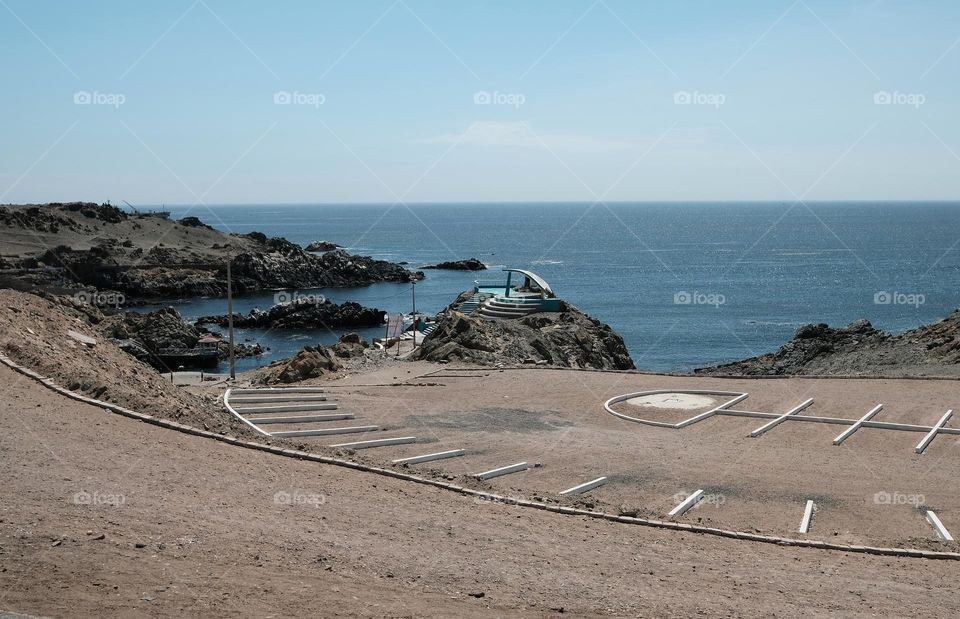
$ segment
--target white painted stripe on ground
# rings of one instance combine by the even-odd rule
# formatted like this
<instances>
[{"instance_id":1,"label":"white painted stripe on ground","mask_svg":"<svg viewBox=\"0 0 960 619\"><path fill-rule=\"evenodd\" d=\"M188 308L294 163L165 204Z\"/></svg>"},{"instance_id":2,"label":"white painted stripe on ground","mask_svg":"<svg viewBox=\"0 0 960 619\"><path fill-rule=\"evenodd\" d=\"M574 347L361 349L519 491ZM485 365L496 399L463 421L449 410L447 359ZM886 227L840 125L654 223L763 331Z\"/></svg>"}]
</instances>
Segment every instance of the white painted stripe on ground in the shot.
<instances>
[{"instance_id":1,"label":"white painted stripe on ground","mask_svg":"<svg viewBox=\"0 0 960 619\"><path fill-rule=\"evenodd\" d=\"M449 458L461 456L465 454L465 449L455 449L447 451L398 459L391 461L395 464L415 464Z\"/></svg>"},{"instance_id":2,"label":"white painted stripe on ground","mask_svg":"<svg viewBox=\"0 0 960 619\"><path fill-rule=\"evenodd\" d=\"M260 394L297 393L324 393L324 388L316 387L265 387L263 388L236 388L232 391L238 395Z\"/></svg>"},{"instance_id":3,"label":"white painted stripe on ground","mask_svg":"<svg viewBox=\"0 0 960 619\"><path fill-rule=\"evenodd\" d=\"M404 437L380 439L365 441L346 443L330 445L329 447L339 448L354 449L354 450L412 443L416 442L416 437L411 436L409 437Z\"/></svg>"},{"instance_id":4,"label":"white painted stripe on ground","mask_svg":"<svg viewBox=\"0 0 960 619\"><path fill-rule=\"evenodd\" d=\"M675 427L679 429L695 423L719 413L722 413L723 410L740 402L747 398L750 394L741 394L731 400L703 413L677 423ZM691 393L693 391L687 391L687 393Z\"/></svg>"},{"instance_id":5,"label":"white painted stripe on ground","mask_svg":"<svg viewBox=\"0 0 960 619\"><path fill-rule=\"evenodd\" d=\"M350 420L355 418L352 413L343 413L341 414L318 415L279 416L265 417L253 417L247 418L250 422L258 425L271 424L320 422L340 420Z\"/></svg>"},{"instance_id":6,"label":"white painted stripe on ground","mask_svg":"<svg viewBox=\"0 0 960 619\"><path fill-rule=\"evenodd\" d=\"M883 408L883 404L879 404L858 420L852 425L833 440L833 445L839 445L855 432L867 421L880 412Z\"/></svg>"},{"instance_id":7,"label":"white painted stripe on ground","mask_svg":"<svg viewBox=\"0 0 960 619\"><path fill-rule=\"evenodd\" d=\"M479 479L484 480L527 470L529 468L528 463L524 462L494 469L476 474L475 477Z\"/></svg>"},{"instance_id":8,"label":"white painted stripe on ground","mask_svg":"<svg viewBox=\"0 0 960 619\"><path fill-rule=\"evenodd\" d=\"M327 401L327 395L312 394L269 395L259 396L234 394L232 399L234 403L251 404L284 403L299 403Z\"/></svg>"},{"instance_id":9,"label":"white painted stripe on ground","mask_svg":"<svg viewBox=\"0 0 960 619\"><path fill-rule=\"evenodd\" d=\"M939 538L944 541L953 541L954 539L944 526L938 517L931 509L926 512L926 517L928 521L933 527Z\"/></svg>"},{"instance_id":10,"label":"white painted stripe on ground","mask_svg":"<svg viewBox=\"0 0 960 619\"><path fill-rule=\"evenodd\" d=\"M704 490L698 489L677 505L668 513L668 517L673 517L682 515L696 504L702 497Z\"/></svg>"},{"instance_id":11,"label":"white painted stripe on ground","mask_svg":"<svg viewBox=\"0 0 960 619\"><path fill-rule=\"evenodd\" d=\"M270 434L255 425L245 418L232 407L230 403L230 399L232 390L228 388L225 392L223 398L224 405L233 416L247 426L254 430L258 434L262 436L270 436Z\"/></svg>"},{"instance_id":12,"label":"white painted stripe on ground","mask_svg":"<svg viewBox=\"0 0 960 619\"><path fill-rule=\"evenodd\" d=\"M932 428L929 432L918 444L915 449L915 453L922 454L923 452L936 436L940 430L952 416L954 411L951 409L946 412Z\"/></svg>"},{"instance_id":13,"label":"white painted stripe on ground","mask_svg":"<svg viewBox=\"0 0 960 619\"><path fill-rule=\"evenodd\" d=\"M583 494L605 484L608 480L607 476L603 476L560 492L560 496L575 495Z\"/></svg>"},{"instance_id":14,"label":"white painted stripe on ground","mask_svg":"<svg viewBox=\"0 0 960 619\"><path fill-rule=\"evenodd\" d=\"M814 400L810 398L799 405L791 409L779 417L778 417L754 430L750 434L751 437L756 437L765 433L785 421L791 416L797 414L812 405Z\"/></svg>"},{"instance_id":15,"label":"white painted stripe on ground","mask_svg":"<svg viewBox=\"0 0 960 619\"><path fill-rule=\"evenodd\" d=\"M257 405L253 406L241 405L231 398L231 403L237 411L243 414L262 413L306 412L336 410L339 406L335 403L321 403L293 404L266 406L261 406Z\"/></svg>"},{"instance_id":16,"label":"white painted stripe on ground","mask_svg":"<svg viewBox=\"0 0 960 619\"><path fill-rule=\"evenodd\" d=\"M323 428L304 430L297 430L272 432L270 436L279 437L295 437L318 436L366 432L370 432L379 430L379 426L357 426L353 427L329 428Z\"/></svg>"},{"instance_id":17,"label":"white painted stripe on ground","mask_svg":"<svg viewBox=\"0 0 960 619\"><path fill-rule=\"evenodd\" d=\"M808 533L815 505L813 500L807 500L803 517L800 524L799 531L801 533Z\"/></svg>"}]
</instances>

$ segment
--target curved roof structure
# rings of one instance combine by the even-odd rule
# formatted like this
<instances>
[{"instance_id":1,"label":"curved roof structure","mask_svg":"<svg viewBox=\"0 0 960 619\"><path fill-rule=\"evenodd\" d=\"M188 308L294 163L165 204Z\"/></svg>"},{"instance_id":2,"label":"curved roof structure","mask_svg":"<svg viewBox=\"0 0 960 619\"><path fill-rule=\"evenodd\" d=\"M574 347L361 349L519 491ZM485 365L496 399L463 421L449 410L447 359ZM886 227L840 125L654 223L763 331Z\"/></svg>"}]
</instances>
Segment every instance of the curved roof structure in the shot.
<instances>
[{"instance_id":1,"label":"curved roof structure","mask_svg":"<svg viewBox=\"0 0 960 619\"><path fill-rule=\"evenodd\" d=\"M554 297L556 296L549 284L538 275L529 271L518 269L504 268L503 271L520 273L535 283L550 297Z\"/></svg>"}]
</instances>

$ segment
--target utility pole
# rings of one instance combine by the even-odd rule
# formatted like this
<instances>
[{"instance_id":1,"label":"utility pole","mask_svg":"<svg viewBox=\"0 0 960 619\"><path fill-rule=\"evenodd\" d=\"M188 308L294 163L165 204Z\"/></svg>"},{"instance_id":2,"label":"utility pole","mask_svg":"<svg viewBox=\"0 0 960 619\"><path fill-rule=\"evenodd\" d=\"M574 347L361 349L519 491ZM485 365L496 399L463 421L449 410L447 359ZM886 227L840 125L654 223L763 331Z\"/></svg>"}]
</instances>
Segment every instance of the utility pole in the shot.
<instances>
[{"instance_id":1,"label":"utility pole","mask_svg":"<svg viewBox=\"0 0 960 619\"><path fill-rule=\"evenodd\" d=\"M235 358L234 335L233 305L232 292L231 260L228 256L227 271L227 289L228 311L229 352L230 381L235 381Z\"/></svg>"},{"instance_id":2,"label":"utility pole","mask_svg":"<svg viewBox=\"0 0 960 619\"><path fill-rule=\"evenodd\" d=\"M412 304L414 321L413 342L413 350L415 350L417 345L416 339L418 334L419 320L416 309L416 302L415 289L416 281L412 281Z\"/></svg>"}]
</instances>

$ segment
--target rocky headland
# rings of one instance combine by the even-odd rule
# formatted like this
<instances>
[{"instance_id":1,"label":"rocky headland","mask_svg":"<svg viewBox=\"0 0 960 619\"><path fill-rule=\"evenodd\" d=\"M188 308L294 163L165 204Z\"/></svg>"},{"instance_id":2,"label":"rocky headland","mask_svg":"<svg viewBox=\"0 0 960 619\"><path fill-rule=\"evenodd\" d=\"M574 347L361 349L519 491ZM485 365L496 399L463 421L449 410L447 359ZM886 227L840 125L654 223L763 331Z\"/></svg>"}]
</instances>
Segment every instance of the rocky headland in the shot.
<instances>
[{"instance_id":1,"label":"rocky headland","mask_svg":"<svg viewBox=\"0 0 960 619\"><path fill-rule=\"evenodd\" d=\"M940 321L898 334L892 334L875 329L867 320L858 320L843 328L832 328L825 324L812 324L801 327L792 339L775 352L721 365L694 370L699 375L842 375L917 376L960 376L960 309Z\"/></svg>"},{"instance_id":2,"label":"rocky headland","mask_svg":"<svg viewBox=\"0 0 960 619\"><path fill-rule=\"evenodd\" d=\"M269 238L262 233L224 234L192 216L174 222L164 213L129 213L110 205L77 202L40 205L0 205L0 283L31 290L66 291L81 286L120 292L130 301L226 295L228 261L231 267L234 291L239 293L278 288L307 288L361 286L379 282L409 282L424 278L422 272L413 272L395 264L367 257L351 255L337 247L318 256L282 238Z\"/></svg>"},{"instance_id":3,"label":"rocky headland","mask_svg":"<svg viewBox=\"0 0 960 619\"><path fill-rule=\"evenodd\" d=\"M456 361L494 366L499 365L534 364L560 367L611 370L627 370L636 368L621 337L607 325L594 319L568 303L562 302L560 312L539 312L522 318L506 320L490 320L448 309L440 318L437 328L427 337L411 358L432 361Z\"/></svg>"}]
</instances>

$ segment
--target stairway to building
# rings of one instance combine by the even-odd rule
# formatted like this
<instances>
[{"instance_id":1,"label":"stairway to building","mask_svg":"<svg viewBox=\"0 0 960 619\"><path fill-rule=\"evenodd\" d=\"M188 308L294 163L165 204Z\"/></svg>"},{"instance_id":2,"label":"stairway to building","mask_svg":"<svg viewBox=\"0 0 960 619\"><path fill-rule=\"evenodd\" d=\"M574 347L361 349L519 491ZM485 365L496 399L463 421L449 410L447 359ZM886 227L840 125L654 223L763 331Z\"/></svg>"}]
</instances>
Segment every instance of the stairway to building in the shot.
<instances>
[{"instance_id":1,"label":"stairway to building","mask_svg":"<svg viewBox=\"0 0 960 619\"><path fill-rule=\"evenodd\" d=\"M478 311L479 315L490 318L501 318L510 319L521 318L530 314L540 311L541 307L540 299L536 298L508 297L498 296L486 300L479 306Z\"/></svg>"}]
</instances>

